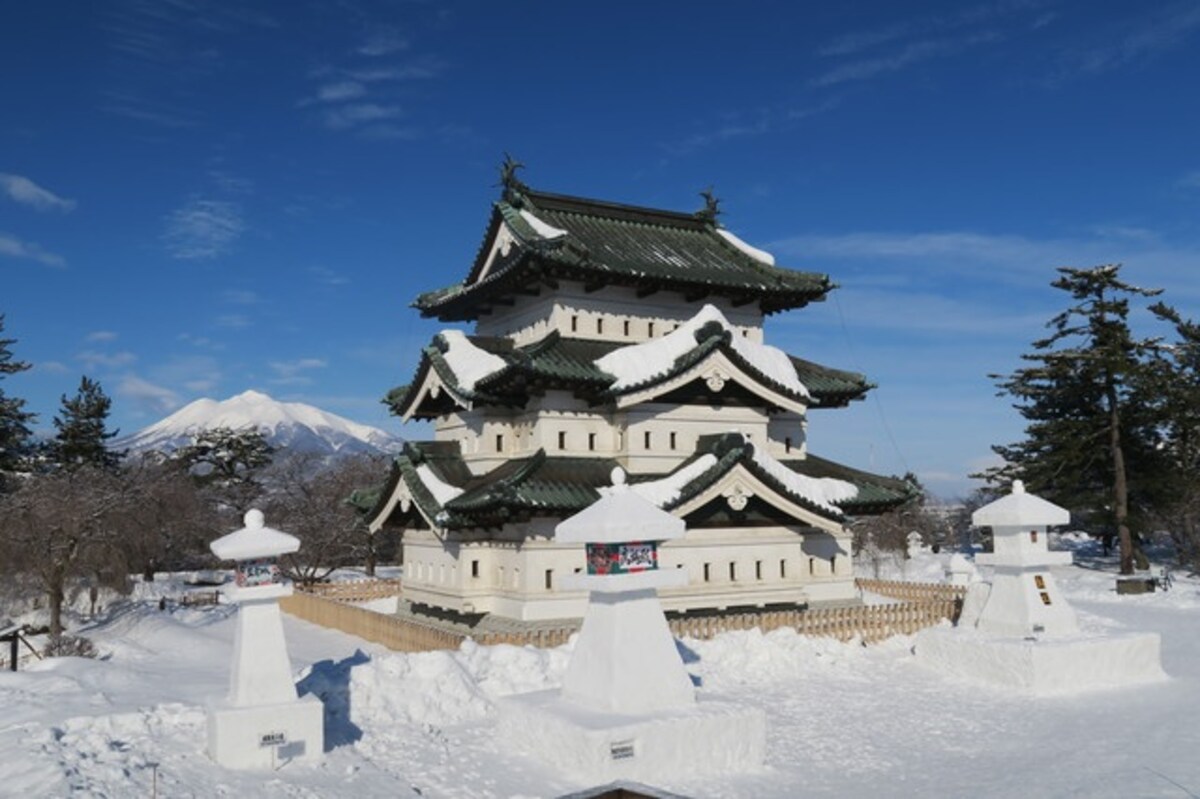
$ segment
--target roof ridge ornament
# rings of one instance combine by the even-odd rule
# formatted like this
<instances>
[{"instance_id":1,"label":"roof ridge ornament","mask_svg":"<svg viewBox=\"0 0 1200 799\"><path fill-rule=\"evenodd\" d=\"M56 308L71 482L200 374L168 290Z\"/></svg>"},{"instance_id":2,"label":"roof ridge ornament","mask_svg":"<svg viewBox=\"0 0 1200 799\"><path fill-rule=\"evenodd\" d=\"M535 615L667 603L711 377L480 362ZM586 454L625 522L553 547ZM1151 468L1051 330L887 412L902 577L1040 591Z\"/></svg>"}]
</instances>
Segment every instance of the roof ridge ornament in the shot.
<instances>
[{"instance_id":1,"label":"roof ridge ornament","mask_svg":"<svg viewBox=\"0 0 1200 799\"><path fill-rule=\"evenodd\" d=\"M517 170L525 168L524 164L514 159L509 153L505 152L503 161L499 168L503 199L517 206L522 194L528 190L528 186L517 177Z\"/></svg>"},{"instance_id":2,"label":"roof ridge ornament","mask_svg":"<svg viewBox=\"0 0 1200 799\"><path fill-rule=\"evenodd\" d=\"M719 207L720 199L714 195L714 188L711 184L707 189L699 192L699 196L703 197L705 201L705 207L694 214L697 218L710 224L716 224L717 218L722 212Z\"/></svg>"}]
</instances>

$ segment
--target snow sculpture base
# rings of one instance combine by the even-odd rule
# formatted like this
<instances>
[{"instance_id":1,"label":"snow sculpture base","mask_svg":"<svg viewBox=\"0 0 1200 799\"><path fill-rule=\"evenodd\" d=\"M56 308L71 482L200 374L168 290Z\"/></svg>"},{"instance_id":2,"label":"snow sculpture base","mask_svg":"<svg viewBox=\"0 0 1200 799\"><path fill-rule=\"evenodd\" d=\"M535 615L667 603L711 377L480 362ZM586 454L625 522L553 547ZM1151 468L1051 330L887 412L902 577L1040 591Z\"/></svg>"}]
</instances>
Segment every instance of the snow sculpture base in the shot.
<instances>
[{"instance_id":1,"label":"snow sculpture base","mask_svg":"<svg viewBox=\"0 0 1200 799\"><path fill-rule=\"evenodd\" d=\"M1054 695L1117 688L1167 679L1161 666L1160 637L1155 633L1124 633L1031 640L1019 638L997 638L973 630L942 627L924 630L916 636L915 651L917 662L926 667L951 676L1013 688L1035 695Z\"/></svg>"},{"instance_id":2,"label":"snow sculpture base","mask_svg":"<svg viewBox=\"0 0 1200 799\"><path fill-rule=\"evenodd\" d=\"M285 703L237 707L223 701L210 704L207 715L209 756L218 764L231 769L275 769L290 762L318 760L323 756L323 704L316 696L308 695Z\"/></svg>"},{"instance_id":3,"label":"snow sculpture base","mask_svg":"<svg viewBox=\"0 0 1200 799\"><path fill-rule=\"evenodd\" d=\"M498 739L570 775L596 785L619 780L634 780L654 784L670 779L707 773L725 773L755 770L763 765L766 744L765 715L759 710L727 703L700 700L686 708L641 715L617 714L586 709L562 700L559 691L549 690L500 699Z\"/></svg>"}]
</instances>

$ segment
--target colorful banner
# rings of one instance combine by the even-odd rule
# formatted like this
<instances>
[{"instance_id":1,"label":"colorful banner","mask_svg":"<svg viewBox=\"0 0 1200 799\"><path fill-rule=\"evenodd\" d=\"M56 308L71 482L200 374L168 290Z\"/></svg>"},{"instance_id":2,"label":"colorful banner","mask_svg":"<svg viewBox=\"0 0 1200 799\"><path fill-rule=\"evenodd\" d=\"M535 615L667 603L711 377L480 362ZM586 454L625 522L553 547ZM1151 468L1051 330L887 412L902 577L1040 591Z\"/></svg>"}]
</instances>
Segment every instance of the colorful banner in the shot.
<instances>
[{"instance_id":1,"label":"colorful banner","mask_svg":"<svg viewBox=\"0 0 1200 799\"><path fill-rule=\"evenodd\" d=\"M282 582L283 578L278 569L275 559L264 558L237 562L235 576L236 585L240 587L251 587L272 584Z\"/></svg>"},{"instance_id":2,"label":"colorful banner","mask_svg":"<svg viewBox=\"0 0 1200 799\"><path fill-rule=\"evenodd\" d=\"M657 542L636 542L606 543L589 543L585 546L589 574L598 575L632 573L658 569Z\"/></svg>"}]
</instances>

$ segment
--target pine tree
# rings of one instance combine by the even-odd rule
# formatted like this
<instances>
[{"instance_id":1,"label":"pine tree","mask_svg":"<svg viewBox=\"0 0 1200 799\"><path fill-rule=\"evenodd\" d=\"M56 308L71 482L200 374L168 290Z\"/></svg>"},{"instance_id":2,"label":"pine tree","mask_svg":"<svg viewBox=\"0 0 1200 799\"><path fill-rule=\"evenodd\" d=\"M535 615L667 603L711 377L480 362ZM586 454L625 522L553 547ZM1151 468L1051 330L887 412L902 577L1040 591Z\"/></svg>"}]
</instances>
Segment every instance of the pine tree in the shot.
<instances>
[{"instance_id":1,"label":"pine tree","mask_svg":"<svg viewBox=\"0 0 1200 799\"><path fill-rule=\"evenodd\" d=\"M175 454L200 481L215 489L220 497L239 511L246 511L262 490L255 476L264 467L270 464L274 450L259 430L234 430L225 426L200 431L194 436L191 444L181 449Z\"/></svg>"},{"instance_id":2,"label":"pine tree","mask_svg":"<svg viewBox=\"0 0 1200 799\"><path fill-rule=\"evenodd\" d=\"M1049 321L1050 336L1032 343L1035 352L1020 357L1031 364L1007 376L993 375L1001 392L1017 399L1014 406L1027 421L1024 441L992 448L1006 464L981 475L993 483L1021 477L1030 490L1070 509L1083 522L1102 526L1104 532L1119 538L1121 574L1132 573L1135 560L1134 538L1131 532L1131 509L1147 509L1164 467L1156 448L1158 414L1150 397L1151 364L1158 341L1135 339L1128 324L1130 298L1156 296L1160 290L1138 288L1120 280L1119 265L1104 265L1088 269L1062 268L1052 286L1069 293L1075 303Z\"/></svg>"},{"instance_id":3,"label":"pine tree","mask_svg":"<svg viewBox=\"0 0 1200 799\"><path fill-rule=\"evenodd\" d=\"M57 433L49 445L50 458L55 465L70 468L88 465L109 469L117 468L124 453L111 451L106 444L118 434L107 429L107 422L111 407L111 400L103 391L98 381L83 376L75 397L62 396L60 413L53 421Z\"/></svg>"},{"instance_id":4,"label":"pine tree","mask_svg":"<svg viewBox=\"0 0 1200 799\"><path fill-rule=\"evenodd\" d=\"M21 470L31 447L31 431L29 427L35 419L35 415L24 410L25 401L14 397L8 397L0 387L0 491L4 490L4 474ZM13 360L11 346L16 340L0 337L0 380L9 375L30 369L30 363ZM0 335L4 330L4 316L0 313Z\"/></svg>"},{"instance_id":5,"label":"pine tree","mask_svg":"<svg viewBox=\"0 0 1200 799\"><path fill-rule=\"evenodd\" d=\"M1162 412L1160 449L1170 465L1161 482L1162 491L1154 517L1170 535L1180 562L1194 572L1200 571L1200 324L1183 318L1174 308L1160 302L1150 309L1156 316L1174 327L1177 340L1164 347L1157 362L1155 394L1159 399Z\"/></svg>"}]
</instances>

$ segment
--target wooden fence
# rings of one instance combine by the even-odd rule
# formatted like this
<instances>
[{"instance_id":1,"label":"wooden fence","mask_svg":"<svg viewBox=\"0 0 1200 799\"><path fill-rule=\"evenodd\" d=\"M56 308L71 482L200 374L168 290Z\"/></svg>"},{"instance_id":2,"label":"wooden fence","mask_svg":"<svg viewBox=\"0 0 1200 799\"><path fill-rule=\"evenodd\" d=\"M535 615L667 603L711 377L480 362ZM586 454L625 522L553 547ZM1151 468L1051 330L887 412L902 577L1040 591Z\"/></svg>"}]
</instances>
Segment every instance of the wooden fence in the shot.
<instances>
[{"instance_id":1,"label":"wooden fence","mask_svg":"<svg viewBox=\"0 0 1200 799\"><path fill-rule=\"evenodd\" d=\"M869 592L906 602L926 602L961 601L965 595L966 588L942 583L925 583L889 580L856 579L855 583L860 590Z\"/></svg>"},{"instance_id":2,"label":"wooden fence","mask_svg":"<svg viewBox=\"0 0 1200 799\"><path fill-rule=\"evenodd\" d=\"M869 644L900 634L911 634L947 619L955 620L960 609L963 589L943 585L860 580L862 589L906 600L899 603L847 607L677 616L668 620L674 636L707 639L725 631L757 628L765 632L781 628L792 628L805 635L836 638L843 641L858 638ZM410 652L457 648L468 636L481 645L511 644L516 646L555 647L564 643L579 629L579 620L518 631L465 633L407 617L383 615L313 593L300 592L281 600L282 609L303 619L372 641L394 650Z\"/></svg>"},{"instance_id":3,"label":"wooden fence","mask_svg":"<svg viewBox=\"0 0 1200 799\"><path fill-rule=\"evenodd\" d=\"M367 578L360 580L303 585L298 583L294 586L297 591L344 602L363 602L400 595L401 586L400 580Z\"/></svg>"}]
</instances>

